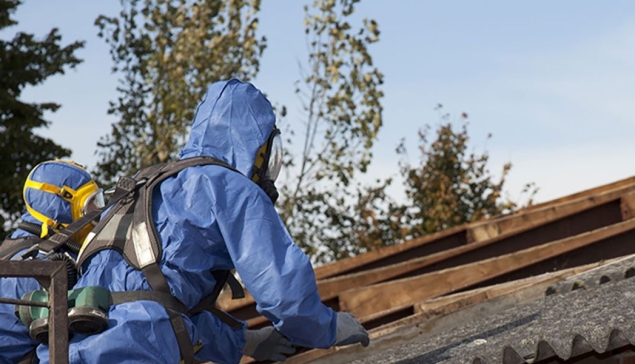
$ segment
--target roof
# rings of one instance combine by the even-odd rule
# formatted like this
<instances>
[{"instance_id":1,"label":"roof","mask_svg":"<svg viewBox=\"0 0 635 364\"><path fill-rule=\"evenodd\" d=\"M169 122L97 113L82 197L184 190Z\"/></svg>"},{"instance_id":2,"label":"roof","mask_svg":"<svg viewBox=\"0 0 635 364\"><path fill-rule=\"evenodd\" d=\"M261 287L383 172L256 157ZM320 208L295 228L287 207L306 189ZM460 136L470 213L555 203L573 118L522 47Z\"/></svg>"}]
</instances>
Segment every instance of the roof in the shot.
<instances>
[{"instance_id":1,"label":"roof","mask_svg":"<svg viewBox=\"0 0 635 364\"><path fill-rule=\"evenodd\" d=\"M515 213L457 227L397 245L384 248L315 269L319 291L324 303L336 309L352 312L371 333L372 344L367 348L356 345L326 350L300 350L285 362L292 363L398 362L403 363L512 363L534 362L558 357L568 363L587 352L600 353L625 346L634 339L635 310L625 297L633 296L635 281L629 277L635 274L635 218L635 177L622 180L521 210ZM254 300L248 295L245 299L232 301L226 295L219 300L219 307L248 322L251 327L259 327L269 323L255 312Z\"/></svg>"}]
</instances>

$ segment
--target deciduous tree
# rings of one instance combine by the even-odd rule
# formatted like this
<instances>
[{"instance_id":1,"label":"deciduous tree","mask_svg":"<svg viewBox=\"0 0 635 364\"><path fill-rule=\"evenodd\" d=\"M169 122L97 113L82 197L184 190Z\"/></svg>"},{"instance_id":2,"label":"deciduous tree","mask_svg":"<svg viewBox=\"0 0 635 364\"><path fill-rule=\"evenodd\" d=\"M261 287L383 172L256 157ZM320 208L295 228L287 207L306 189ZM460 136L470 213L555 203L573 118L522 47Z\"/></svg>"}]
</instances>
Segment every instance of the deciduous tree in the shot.
<instances>
[{"instance_id":1,"label":"deciduous tree","mask_svg":"<svg viewBox=\"0 0 635 364\"><path fill-rule=\"evenodd\" d=\"M99 162L97 168L100 179L108 185L122 174L131 174L146 166L174 158L183 142L197 105L206 89L213 81L235 77L249 81L259 70L259 59L266 45L266 38L257 36L260 0L121 0L122 9L119 15L112 17L101 16L96 19L100 37L106 38L114 64L113 71L121 75L118 98L110 103L109 113L120 118L113 126L111 133L101 138L98 144Z\"/></svg>"},{"instance_id":2,"label":"deciduous tree","mask_svg":"<svg viewBox=\"0 0 635 364\"><path fill-rule=\"evenodd\" d=\"M281 215L296 242L318 261L326 261L347 256L352 221L349 212L356 202L353 197L357 188L355 177L366 171L372 157L371 149L382 124L381 87L383 76L374 65L368 47L379 40L379 30L377 22L371 19L364 19L360 25L354 25L352 16L359 0L317 0L305 8L305 30L308 47L308 61L301 66L301 78L297 84L296 92L302 103L304 125L289 125L293 135L301 136L298 150L288 154L286 162L291 173L287 178L288 183L281 188Z\"/></svg>"},{"instance_id":3,"label":"deciduous tree","mask_svg":"<svg viewBox=\"0 0 635 364\"><path fill-rule=\"evenodd\" d=\"M404 138L396 150L401 159L399 163L400 173L403 180L406 199L402 202L396 202L379 193L381 189L369 189L366 198L367 203L359 207L359 211L366 211L366 218L361 221L358 246L364 251L383 245L394 244L459 225L510 212L531 203L537 189L534 183L527 183L521 192L521 197L524 201L515 201L506 195L504 189L512 164L506 163L497 177L490 170L489 153L485 151L478 153L470 150L470 138L468 132L468 115L463 112L457 120L451 120L450 113L443 113L441 117L441 122L434 130L429 124L419 131L418 163L412 164L409 160ZM382 201L382 210L373 206ZM442 110L442 105L438 105L437 109Z\"/></svg>"}]
</instances>

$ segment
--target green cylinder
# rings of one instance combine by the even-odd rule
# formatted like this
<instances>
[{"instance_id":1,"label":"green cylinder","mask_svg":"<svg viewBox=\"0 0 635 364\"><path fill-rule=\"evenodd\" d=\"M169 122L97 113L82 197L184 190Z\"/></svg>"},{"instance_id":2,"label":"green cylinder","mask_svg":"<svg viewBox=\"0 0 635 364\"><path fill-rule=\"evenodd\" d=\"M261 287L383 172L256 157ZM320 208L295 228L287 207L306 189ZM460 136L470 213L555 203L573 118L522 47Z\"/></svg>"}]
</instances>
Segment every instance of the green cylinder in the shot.
<instances>
[{"instance_id":1,"label":"green cylinder","mask_svg":"<svg viewBox=\"0 0 635 364\"><path fill-rule=\"evenodd\" d=\"M107 289L97 286L90 286L69 291L68 300L69 308L68 312L69 322L69 328L71 332L90 335L102 332L108 327L108 312L110 304L110 293Z\"/></svg>"},{"instance_id":2,"label":"green cylinder","mask_svg":"<svg viewBox=\"0 0 635 364\"><path fill-rule=\"evenodd\" d=\"M48 318L49 314L49 311L47 307L42 307L22 305L18 305L16 308L16 313L23 324L28 328L34 320L44 318ZM26 292L22 297L23 300L35 301L36 302L48 303L49 299L49 292L42 290L35 290L37 291Z\"/></svg>"}]
</instances>

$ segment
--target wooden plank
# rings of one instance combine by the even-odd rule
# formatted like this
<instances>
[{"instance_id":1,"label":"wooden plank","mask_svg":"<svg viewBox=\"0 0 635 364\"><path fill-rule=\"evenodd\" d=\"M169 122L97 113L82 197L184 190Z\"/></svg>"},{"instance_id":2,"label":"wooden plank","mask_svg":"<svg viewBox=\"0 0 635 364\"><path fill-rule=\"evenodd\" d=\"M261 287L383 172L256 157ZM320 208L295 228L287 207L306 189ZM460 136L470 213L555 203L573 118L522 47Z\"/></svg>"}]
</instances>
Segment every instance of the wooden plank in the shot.
<instances>
[{"instance_id":1,"label":"wooden plank","mask_svg":"<svg viewBox=\"0 0 635 364\"><path fill-rule=\"evenodd\" d=\"M329 278L363 265L405 251L410 250L415 247L458 233L465 231L466 225L461 225L405 242L401 244L384 247L368 252L364 254L342 260L332 264L317 267L314 269L317 280Z\"/></svg>"},{"instance_id":2,"label":"wooden plank","mask_svg":"<svg viewBox=\"0 0 635 364\"><path fill-rule=\"evenodd\" d=\"M499 235L491 239L462 246L435 254L409 260L405 262L361 272L319 281L318 286L319 292L323 300L334 298L341 292L351 289L389 280L441 262L447 263L444 268L459 264L452 264L451 259L462 256L461 260L463 264L504 254L497 253L496 249L476 254L477 250L496 243L500 246L505 244L507 253L516 250L521 250L522 246L518 240L510 240L509 245L504 242L509 239L517 236L517 232L507 232ZM545 231L539 231L540 238L532 239L524 246L533 246L557 239L563 235L550 235ZM551 231L564 231L566 227L578 224L579 220L568 220L564 218L559 220L558 228ZM464 255L474 251L472 260ZM613 204L614 208L619 208L619 204ZM542 225L531 227L537 229ZM606 202L602 198L597 201ZM615 211L616 215L619 215L619 211ZM584 230L577 229L580 233ZM530 229L523 232L531 232ZM603 226L598 223L597 227ZM453 260L459 263L458 259Z\"/></svg>"},{"instance_id":3,"label":"wooden plank","mask_svg":"<svg viewBox=\"0 0 635 364\"><path fill-rule=\"evenodd\" d=\"M613 190L608 190L596 195L585 198L570 201L559 204L545 206L541 209L527 210L520 213L504 216L494 220L474 223L467 231L468 242L473 242L487 240L508 232L518 232L527 230L546 223L550 221L556 220L605 203L619 198L635 191L635 184L630 184Z\"/></svg>"},{"instance_id":4,"label":"wooden plank","mask_svg":"<svg viewBox=\"0 0 635 364\"><path fill-rule=\"evenodd\" d=\"M552 283L559 281L563 279L592 269L602 265L607 264L607 262L599 262L577 267L575 267L509 282L499 284L459 293L430 299L420 302L414 304L414 313L428 319L434 317L450 313L471 305L500 296L510 294L528 287L532 285L539 285L544 292Z\"/></svg>"},{"instance_id":5,"label":"wooden plank","mask_svg":"<svg viewBox=\"0 0 635 364\"><path fill-rule=\"evenodd\" d=\"M576 199L570 197L558 199L559 203L546 203L540 208L524 209L515 213L459 226L397 245L381 248L362 255L342 260L335 263L315 268L317 280L342 274L355 268L413 248L461 231L466 231L468 242L474 242L486 240L505 233L523 231L556 219L564 217L618 198L627 193L635 191L635 177L590 190L598 191L596 195L587 196L585 191L570 196L583 196Z\"/></svg>"},{"instance_id":6,"label":"wooden plank","mask_svg":"<svg viewBox=\"0 0 635 364\"><path fill-rule=\"evenodd\" d=\"M635 176L631 176L621 180L595 187L562 197L526 207L527 210L540 209L546 206L549 206L578 199L600 194L611 190L618 189L625 186L635 184Z\"/></svg>"},{"instance_id":7,"label":"wooden plank","mask_svg":"<svg viewBox=\"0 0 635 364\"><path fill-rule=\"evenodd\" d=\"M341 310L350 312L359 317L363 317L379 311L413 303L432 297L446 294L530 265L548 258L554 257L559 255L613 236L635 229L635 220L629 220L617 224L521 251L477 262L423 275L350 290L343 292L338 296Z\"/></svg>"}]
</instances>

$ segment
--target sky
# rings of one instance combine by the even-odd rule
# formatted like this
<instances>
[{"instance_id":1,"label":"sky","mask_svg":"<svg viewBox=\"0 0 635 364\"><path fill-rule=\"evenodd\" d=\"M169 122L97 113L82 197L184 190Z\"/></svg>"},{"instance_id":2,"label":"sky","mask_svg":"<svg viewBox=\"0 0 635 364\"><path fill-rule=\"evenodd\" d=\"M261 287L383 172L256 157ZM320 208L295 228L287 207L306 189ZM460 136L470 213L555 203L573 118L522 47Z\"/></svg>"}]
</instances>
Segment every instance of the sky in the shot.
<instances>
[{"instance_id":1,"label":"sky","mask_svg":"<svg viewBox=\"0 0 635 364\"><path fill-rule=\"evenodd\" d=\"M506 183L507 196L522 203L521 189L526 182L534 182L539 189L534 201L541 202L635 175L635 167L631 160L635 153L635 102L635 0L605 2L586 0L535 1L453 0L362 0L356 8L355 21L371 17L378 22L381 32L380 41L369 48L377 67L385 76L383 126L373 150L375 158L363 182L390 176L398 178L396 147L405 136L412 163L416 163L416 133L425 124L437 125L440 121L435 106L441 103L444 111L456 116L465 111L469 116L470 146L476 152L489 152L491 172L498 176L504 163L511 162L512 168ZM118 0L65 0L47 1L25 0L15 16L19 24L0 33L1 38L9 38L17 31L26 31L43 37L52 27L59 27L64 44L83 39L87 45L76 54L85 61L64 75L51 77L40 86L24 89L23 100L36 102L53 101L63 105L56 113L45 114L52 126L38 132L73 150L72 158L88 166L97 164L96 144L100 137L109 133L115 118L106 114L109 100L116 99L117 75L111 73L112 63L105 40L98 38L94 20L99 14L114 15L121 9ZM272 102L286 105L289 111L288 120L301 120L293 83L299 78L298 63L307 57L302 22L304 5L311 1L263 0L260 15L260 33L269 39L254 85L264 91ZM396 182L389 191L394 198L403 198L403 189Z\"/></svg>"}]
</instances>

